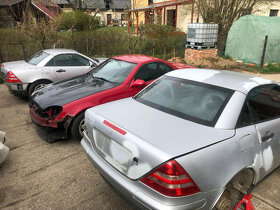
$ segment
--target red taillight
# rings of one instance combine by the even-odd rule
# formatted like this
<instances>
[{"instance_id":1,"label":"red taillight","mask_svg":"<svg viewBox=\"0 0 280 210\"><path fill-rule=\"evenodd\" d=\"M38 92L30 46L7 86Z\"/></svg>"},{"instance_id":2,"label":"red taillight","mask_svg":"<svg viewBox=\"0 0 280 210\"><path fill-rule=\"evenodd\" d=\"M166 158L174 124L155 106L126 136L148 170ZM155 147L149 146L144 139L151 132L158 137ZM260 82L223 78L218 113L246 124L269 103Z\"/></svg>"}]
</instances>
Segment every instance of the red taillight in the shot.
<instances>
[{"instance_id":1,"label":"red taillight","mask_svg":"<svg viewBox=\"0 0 280 210\"><path fill-rule=\"evenodd\" d=\"M175 197L191 195L192 194L199 192L200 190L191 178L187 173L182 167L181 165L174 160L172 160L161 166L157 169L142 179L140 181L147 185L153 189L167 196Z\"/></svg>"},{"instance_id":2,"label":"red taillight","mask_svg":"<svg viewBox=\"0 0 280 210\"><path fill-rule=\"evenodd\" d=\"M10 71L9 71L6 76L6 82L13 83L21 83L21 81Z\"/></svg>"}]
</instances>

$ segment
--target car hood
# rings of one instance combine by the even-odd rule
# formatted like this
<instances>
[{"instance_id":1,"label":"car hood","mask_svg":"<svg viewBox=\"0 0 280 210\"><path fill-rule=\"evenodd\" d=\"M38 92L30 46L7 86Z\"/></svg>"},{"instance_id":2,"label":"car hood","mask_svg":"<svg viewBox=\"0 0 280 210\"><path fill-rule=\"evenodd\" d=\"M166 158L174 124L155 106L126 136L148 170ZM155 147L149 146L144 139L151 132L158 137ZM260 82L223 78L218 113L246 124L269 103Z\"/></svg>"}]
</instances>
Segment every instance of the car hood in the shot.
<instances>
[{"instance_id":1,"label":"car hood","mask_svg":"<svg viewBox=\"0 0 280 210\"><path fill-rule=\"evenodd\" d=\"M131 163L126 170L111 162L117 169L132 179L137 179L164 162L177 157L206 147L212 145L236 135L234 130L224 130L206 126L189 121L158 110L143 104L131 98L109 103L89 109L86 113L86 123L89 131L93 129L93 135L89 132L89 136L95 136L94 132L94 127L127 149L131 153L131 157L137 157L139 163L143 162L143 165L139 164L136 166ZM104 125L104 119L126 132L125 136L116 132L109 126Z\"/></svg>"},{"instance_id":2,"label":"car hood","mask_svg":"<svg viewBox=\"0 0 280 210\"><path fill-rule=\"evenodd\" d=\"M41 109L45 109L51 106L62 106L66 104L93 94L113 88L119 85L115 83L106 82L102 80L94 78L89 74L86 74L63 81L55 83L50 84L43 88L37 91L33 94L32 99Z\"/></svg>"},{"instance_id":3,"label":"car hood","mask_svg":"<svg viewBox=\"0 0 280 210\"><path fill-rule=\"evenodd\" d=\"M19 70L20 71L27 69L36 68L38 67L35 66L30 64L23 60L20 61L6 62L2 64L4 66L4 70L6 71L5 73L9 71L12 71L13 73Z\"/></svg>"}]
</instances>

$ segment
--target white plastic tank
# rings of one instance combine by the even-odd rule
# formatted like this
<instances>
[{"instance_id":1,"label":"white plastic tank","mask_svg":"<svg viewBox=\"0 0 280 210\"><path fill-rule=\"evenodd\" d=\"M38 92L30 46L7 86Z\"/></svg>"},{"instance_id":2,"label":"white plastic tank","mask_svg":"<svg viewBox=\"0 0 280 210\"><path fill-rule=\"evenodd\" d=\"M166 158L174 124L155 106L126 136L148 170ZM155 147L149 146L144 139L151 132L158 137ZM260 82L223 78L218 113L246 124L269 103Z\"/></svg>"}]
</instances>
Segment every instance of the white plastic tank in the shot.
<instances>
[{"instance_id":1,"label":"white plastic tank","mask_svg":"<svg viewBox=\"0 0 280 210\"><path fill-rule=\"evenodd\" d=\"M216 48L217 44L218 30L219 28L218 24L212 23L190 23L188 24L188 28L187 41L186 48L194 48L198 49L209 48Z\"/></svg>"}]
</instances>

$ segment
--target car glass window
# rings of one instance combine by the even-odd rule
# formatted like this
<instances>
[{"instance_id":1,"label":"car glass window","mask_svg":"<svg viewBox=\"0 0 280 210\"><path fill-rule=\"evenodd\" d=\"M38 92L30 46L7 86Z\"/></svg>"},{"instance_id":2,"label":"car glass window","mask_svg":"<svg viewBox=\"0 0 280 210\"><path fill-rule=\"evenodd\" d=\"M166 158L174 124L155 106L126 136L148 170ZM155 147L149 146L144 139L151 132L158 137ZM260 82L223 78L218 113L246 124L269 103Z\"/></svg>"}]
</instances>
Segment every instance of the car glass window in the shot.
<instances>
[{"instance_id":1,"label":"car glass window","mask_svg":"<svg viewBox=\"0 0 280 210\"><path fill-rule=\"evenodd\" d=\"M114 59L108 59L108 60L104 62L95 68L92 72L92 76L97 78L101 78L110 82L119 83L123 83L124 81L129 75L136 66L137 64L120 60Z\"/></svg>"},{"instance_id":2,"label":"car glass window","mask_svg":"<svg viewBox=\"0 0 280 210\"><path fill-rule=\"evenodd\" d=\"M72 59L72 55L70 54L60 54L62 55L58 55L54 57L54 66L71 66Z\"/></svg>"},{"instance_id":3,"label":"car glass window","mask_svg":"<svg viewBox=\"0 0 280 210\"><path fill-rule=\"evenodd\" d=\"M89 60L79 55L75 54L73 55L72 56L71 66L88 66L90 65Z\"/></svg>"},{"instance_id":4,"label":"car glass window","mask_svg":"<svg viewBox=\"0 0 280 210\"><path fill-rule=\"evenodd\" d=\"M40 62L50 55L51 54L49 54L45 52L42 51L34 55L25 61L28 62L29 64L36 65L40 63Z\"/></svg>"},{"instance_id":5,"label":"car glass window","mask_svg":"<svg viewBox=\"0 0 280 210\"><path fill-rule=\"evenodd\" d=\"M254 123L256 123L280 117L280 87L276 85L265 85L267 86L262 86L254 89L250 92L247 98L248 103L252 111Z\"/></svg>"},{"instance_id":6,"label":"car glass window","mask_svg":"<svg viewBox=\"0 0 280 210\"><path fill-rule=\"evenodd\" d=\"M144 64L137 72L134 77L135 80L138 79L144 80L146 82L153 80L157 78L170 71L164 63L160 62L154 62L152 63Z\"/></svg>"},{"instance_id":7,"label":"car glass window","mask_svg":"<svg viewBox=\"0 0 280 210\"><path fill-rule=\"evenodd\" d=\"M44 66L55 66L54 62L54 58L53 58Z\"/></svg>"},{"instance_id":8,"label":"car glass window","mask_svg":"<svg viewBox=\"0 0 280 210\"><path fill-rule=\"evenodd\" d=\"M175 70L173 68L165 64L167 71L168 72L173 71L171 70Z\"/></svg>"},{"instance_id":9,"label":"car glass window","mask_svg":"<svg viewBox=\"0 0 280 210\"><path fill-rule=\"evenodd\" d=\"M138 101L152 107L176 116L183 118L202 124L211 126L215 126L214 125L227 102L230 98L234 91L220 87L216 86L173 77L163 76L162 78L156 81L149 86L141 92L137 96L133 97Z\"/></svg>"},{"instance_id":10,"label":"car glass window","mask_svg":"<svg viewBox=\"0 0 280 210\"><path fill-rule=\"evenodd\" d=\"M247 126L252 124L253 121L252 120L251 113L250 115L249 109L247 103L245 103L242 109L238 120L237 125L236 127L239 128Z\"/></svg>"}]
</instances>

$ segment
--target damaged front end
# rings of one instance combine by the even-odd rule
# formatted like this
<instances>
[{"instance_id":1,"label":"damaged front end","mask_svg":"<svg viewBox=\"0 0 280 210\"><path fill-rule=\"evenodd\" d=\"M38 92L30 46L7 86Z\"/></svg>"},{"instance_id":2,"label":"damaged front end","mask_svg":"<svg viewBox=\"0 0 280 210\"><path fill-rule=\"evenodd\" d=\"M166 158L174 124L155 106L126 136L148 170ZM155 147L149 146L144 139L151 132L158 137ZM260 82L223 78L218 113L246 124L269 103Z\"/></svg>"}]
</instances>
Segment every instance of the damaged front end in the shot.
<instances>
[{"instance_id":1,"label":"damaged front end","mask_svg":"<svg viewBox=\"0 0 280 210\"><path fill-rule=\"evenodd\" d=\"M45 141L49 143L59 140L68 138L68 129L70 125L73 118L72 116L67 116L61 119L57 119L59 115L60 115L63 109L61 106L55 106L49 107L43 110L34 102L32 100L29 104L30 111L30 115L32 120L35 125L36 131L39 137Z\"/></svg>"}]
</instances>

